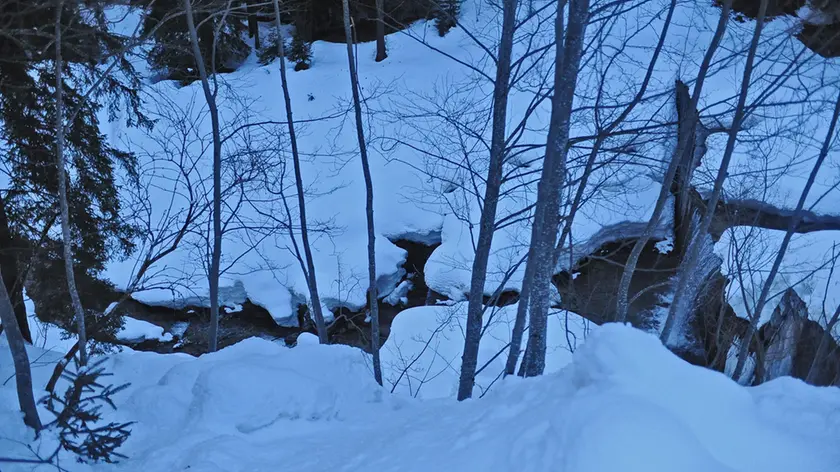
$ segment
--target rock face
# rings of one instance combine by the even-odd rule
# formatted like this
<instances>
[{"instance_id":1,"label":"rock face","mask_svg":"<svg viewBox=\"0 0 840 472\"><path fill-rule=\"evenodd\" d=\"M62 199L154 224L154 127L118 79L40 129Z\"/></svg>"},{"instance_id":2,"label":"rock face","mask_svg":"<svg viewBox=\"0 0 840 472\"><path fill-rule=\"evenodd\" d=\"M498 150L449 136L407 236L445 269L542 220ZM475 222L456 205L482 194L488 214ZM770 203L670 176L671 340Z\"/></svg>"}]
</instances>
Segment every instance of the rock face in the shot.
<instances>
[{"instance_id":1,"label":"rock face","mask_svg":"<svg viewBox=\"0 0 840 472\"><path fill-rule=\"evenodd\" d=\"M783 376L790 376L806 380L812 367L818 346L825 333L825 329L818 323L810 319L807 307L794 289L788 289L783 295L778 307L774 310L771 320L760 329L758 336L759 343L756 354L760 360L754 383L757 384ZM818 373L815 377L813 383L820 386L837 385L840 380L840 347L832 337L829 338L825 357L817 365Z\"/></svg>"},{"instance_id":2,"label":"rock face","mask_svg":"<svg viewBox=\"0 0 840 472\"><path fill-rule=\"evenodd\" d=\"M794 375L794 363L802 340L803 326L808 317L808 310L806 305L798 295L794 289L789 288L783 295L778 307L774 311L770 321L762 329L761 337L766 347L764 351L764 362L760 363L756 375L758 382L771 380L778 377ZM760 370L763 365L763 372Z\"/></svg>"},{"instance_id":3,"label":"rock face","mask_svg":"<svg viewBox=\"0 0 840 472\"><path fill-rule=\"evenodd\" d=\"M636 240L633 239L608 243L599 248L591 255L580 260L570 273L563 272L555 276L553 281L561 296L561 308L577 313L598 324L614 321L616 302L616 293L624 269L624 265ZM654 330L659 327L655 315L658 308L665 306L664 299L670 289L670 280L676 273L679 260L675 252L664 253L657 248L657 241L652 240L645 247L640 256L635 274L631 281L630 292L631 301L628 313L628 320L632 325L643 329Z\"/></svg>"}]
</instances>

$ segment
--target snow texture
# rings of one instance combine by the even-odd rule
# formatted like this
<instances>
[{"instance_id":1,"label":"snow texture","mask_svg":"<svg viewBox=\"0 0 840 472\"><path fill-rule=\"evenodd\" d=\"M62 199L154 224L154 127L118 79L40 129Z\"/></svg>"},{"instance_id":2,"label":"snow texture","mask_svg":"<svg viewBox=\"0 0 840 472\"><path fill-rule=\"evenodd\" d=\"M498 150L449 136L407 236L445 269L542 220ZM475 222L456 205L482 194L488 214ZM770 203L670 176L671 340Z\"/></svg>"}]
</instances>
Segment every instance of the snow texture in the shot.
<instances>
[{"instance_id":1,"label":"snow texture","mask_svg":"<svg viewBox=\"0 0 840 472\"><path fill-rule=\"evenodd\" d=\"M373 62L373 42L358 45L360 85L369 109L382 111L368 117L370 126L378 288L383 297L391 293L401 280L406 253L391 242L399 238L427 244L441 243L425 266L426 283L434 290L458 301L468 292L475 234L471 231L480 216L477 201L463 173L447 167L433 168L421 150L400 143L417 143L430 127L447 136L453 131L432 120L399 119L395 114L412 111L408 96L431 96L451 85L473 81L475 73L432 48L479 68L491 67L481 57L484 51L465 32L468 28L487 42L496 34L496 12L473 2L464 2L460 27L440 39L431 22L419 21L405 31L388 37L389 61ZM363 178L356 156L356 135L345 114L349 92L345 47L337 43L314 42L312 69L288 74L294 116L298 121L303 177L308 190L307 211L313 231L312 243L320 296L329 309L344 305L356 310L365 304L366 232ZM190 189L205 205L209 186L208 134L210 125L198 82L182 88L167 82L147 83L147 112L159 122L153 132L127 128L102 116L104 131L114 146L136 150L140 161L141 201L137 217L141 226L153 229L150 234L168 234L159 227L184 222ZM307 283L293 254L291 241L285 231L248 230L227 232L223 245L222 305L241 304L246 299L267 309L279 325L296 326L296 304L307 302ZM574 250L560 260L565 267L602 242L637 235L651 213L659 188L659 165L599 162L591 183L599 189L598 195L589 196L577 216L572 237ZM278 90L280 81L277 63L260 66L252 55L236 72L220 76L219 104L223 131L235 129L247 120L281 122L287 119ZM207 305L206 243L200 235L189 235L176 251L155 267L134 298L145 303L183 308L188 305ZM524 264L519 264L527 249L528 222L521 220L495 233L485 292L490 295L501 282L506 290L519 290ZM225 201L238 208L237 222L252 228L279 226L265 215L285 219L285 211L279 202L268 202L265 190L249 184L225 194ZM500 202L499 218L516 214L533 202L536 184L528 176L541 166L541 150L519 155L509 170L515 176L506 186L516 193ZM298 217L286 143L280 153L260 155L274 171L270 176L286 189L293 219ZM524 143L544 143L548 104L543 102L532 115L520 138ZM109 264L106 275L121 288L129 284L138 262L131 259ZM511 120L523 117L534 97L533 91L517 88L510 97ZM224 153L236 162L237 152L247 145L261 144L256 134L240 133L226 141ZM463 98L478 108L489 99L486 82ZM116 8L111 14L122 21L115 27L131 32L137 16ZM283 125L270 128L271 140L286 134ZM152 246L151 239L141 239L137 256ZM479 170L487 158L479 153L471 157ZM454 190L441 183L452 177L462 185ZM151 78L147 65L137 59L136 68ZM173 152L173 143L186 143L186 153ZM547 42L550 35L539 33L536 41ZM569 172L577 176L581 165L572 165ZM165 156L183 156L184 163ZM474 192L484 193L480 181Z\"/></svg>"},{"instance_id":2,"label":"snow texture","mask_svg":"<svg viewBox=\"0 0 840 472\"><path fill-rule=\"evenodd\" d=\"M130 458L117 465L81 465L64 455L62 465L72 472L97 470L231 472L286 470L304 472L337 471L425 472L431 470L457 470L481 472L600 472L623 471L666 472L747 472L834 471L840 464L840 455L835 446L840 436L840 389L816 388L790 378L779 378L754 389L739 386L721 374L687 364L666 350L655 336L621 325L607 325L594 329L573 355L561 354L550 374L530 380L502 379L482 398L459 403L450 398L417 400L400 393L391 394L374 383L366 356L359 350L341 346L322 346L299 339L298 347L290 348L255 338L198 358L131 351L111 355L106 364L116 383L131 382L131 387L116 398L118 409L107 418L134 421L132 437L122 451ZM43 452L55 443L50 431L37 440L22 427L12 384L0 385L0 450L3 456L31 458L25 444ZM36 385L43 386L61 353L30 348ZM9 377L11 367L5 338L0 338L0 376ZM24 464L3 464L4 472L43 471Z\"/></svg>"},{"instance_id":3,"label":"snow texture","mask_svg":"<svg viewBox=\"0 0 840 472\"><path fill-rule=\"evenodd\" d=\"M168 342L173 340L173 335L170 333L165 333L163 328L154 324L127 316L123 316L123 325L116 335L117 339L128 342L140 342L148 340L156 340L162 342Z\"/></svg>"}]
</instances>

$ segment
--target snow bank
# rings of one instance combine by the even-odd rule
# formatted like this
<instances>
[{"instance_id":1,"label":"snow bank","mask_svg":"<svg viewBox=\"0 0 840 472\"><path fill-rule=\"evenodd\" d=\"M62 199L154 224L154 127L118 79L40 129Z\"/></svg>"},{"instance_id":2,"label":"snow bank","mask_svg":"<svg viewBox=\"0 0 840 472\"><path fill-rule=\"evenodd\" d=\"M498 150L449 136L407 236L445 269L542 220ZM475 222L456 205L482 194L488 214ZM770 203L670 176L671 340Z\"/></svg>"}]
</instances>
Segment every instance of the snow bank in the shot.
<instances>
[{"instance_id":1,"label":"snow bank","mask_svg":"<svg viewBox=\"0 0 840 472\"><path fill-rule=\"evenodd\" d=\"M389 394L373 382L367 357L358 350L340 346L322 346L305 342L291 349L264 340L250 339L201 358L127 351L112 356L106 367L115 374L114 382L132 382L131 388L118 396L114 419L136 421L132 437L123 450L129 457L116 470L154 472L186 470L197 472L234 472L283 470L304 472L337 471L426 472L430 470L457 470L481 472L602 472L625 471L664 472L773 472L837 470L840 460L836 445L840 437L840 389L812 387L785 377L755 388L742 388L721 374L687 364L666 350L655 336L621 325L606 325L593 330L586 341L565 359L566 367L539 378L500 380L484 398L458 403L448 400L413 400ZM24 454L27 450L13 441L33 442L20 425L12 385L0 385L0 449L5 454ZM0 338L0 375L7 377L11 370L5 338ZM92 467L65 461L69 471L109 470L114 466ZM36 385L43 385L50 366L35 367ZM32 471L31 465L4 465L4 472ZM33 348L29 355L55 358Z\"/></svg>"}]
</instances>

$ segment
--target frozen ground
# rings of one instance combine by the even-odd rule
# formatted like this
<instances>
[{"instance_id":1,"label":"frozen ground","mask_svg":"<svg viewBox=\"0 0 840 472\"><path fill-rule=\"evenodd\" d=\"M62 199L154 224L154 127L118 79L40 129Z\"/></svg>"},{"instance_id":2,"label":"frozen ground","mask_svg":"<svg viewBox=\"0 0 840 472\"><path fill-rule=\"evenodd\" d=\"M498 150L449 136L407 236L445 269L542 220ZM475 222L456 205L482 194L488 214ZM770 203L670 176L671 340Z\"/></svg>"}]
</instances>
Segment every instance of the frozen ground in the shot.
<instances>
[{"instance_id":1,"label":"frozen ground","mask_svg":"<svg viewBox=\"0 0 840 472\"><path fill-rule=\"evenodd\" d=\"M755 388L742 388L719 373L689 365L672 355L651 335L618 324L596 328L573 355L559 355L551 373L537 379L498 381L485 397L459 404L450 398L420 400L379 388L373 381L364 354L353 348L305 343L290 349L254 338L201 358L126 351L112 356L106 364L115 374L113 382L132 382L132 386L118 397L115 419L137 421L123 452L130 457L117 466L62 463L69 471L112 470L155 472L250 472L282 470L306 472L331 471L417 471L456 470L484 472L531 471L576 472L831 472L840 469L840 390L814 387L786 377ZM21 426L11 382L0 386L0 456L26 457L29 452L19 443L33 440ZM31 348L37 385L43 386L57 353ZM0 376L10 376L10 363L4 337L0 340ZM26 465L0 465L4 472L39 470ZM48 449L49 433L37 445Z\"/></svg>"}]
</instances>

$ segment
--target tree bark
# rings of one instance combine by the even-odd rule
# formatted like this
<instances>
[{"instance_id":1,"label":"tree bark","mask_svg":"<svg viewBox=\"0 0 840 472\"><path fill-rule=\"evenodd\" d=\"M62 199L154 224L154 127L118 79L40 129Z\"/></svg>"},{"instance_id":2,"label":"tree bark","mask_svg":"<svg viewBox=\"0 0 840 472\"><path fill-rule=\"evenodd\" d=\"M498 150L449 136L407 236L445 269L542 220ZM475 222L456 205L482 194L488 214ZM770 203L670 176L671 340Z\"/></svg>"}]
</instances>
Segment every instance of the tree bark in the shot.
<instances>
[{"instance_id":1,"label":"tree bark","mask_svg":"<svg viewBox=\"0 0 840 472\"><path fill-rule=\"evenodd\" d=\"M301 229L301 237L307 266L306 277L319 340L322 345L329 342L325 321L323 315L315 271L314 261L309 240L303 180L302 176L291 102L286 74L285 55L283 42L278 40L278 53L280 65L281 85L283 90L284 102L287 115L288 127L293 159ZM279 0L274 0L275 19L279 31L281 25Z\"/></svg>"},{"instance_id":2,"label":"tree bark","mask_svg":"<svg viewBox=\"0 0 840 472\"><path fill-rule=\"evenodd\" d=\"M213 352L217 350L218 344L219 320L219 292L220 262L222 243L221 212L221 141L218 111L215 94L211 90L203 56L201 52L190 0L183 0L192 49L201 82L204 95L210 113L213 138L213 245L211 253L210 269L208 275L211 319L209 337L208 351Z\"/></svg>"},{"instance_id":3,"label":"tree bark","mask_svg":"<svg viewBox=\"0 0 840 472\"><path fill-rule=\"evenodd\" d=\"M19 404L21 410L24 414L24 423L37 431L43 429L38 413L33 390L31 370L25 343L19 329L5 285L0 284L0 318L2 322L13 360Z\"/></svg>"},{"instance_id":4,"label":"tree bark","mask_svg":"<svg viewBox=\"0 0 840 472\"><path fill-rule=\"evenodd\" d=\"M629 308L629 288L641 253L653 234L660 220L669 196L671 188L683 154L689 149L693 152L693 142L690 146L686 141L687 137L683 135L678 137L677 149L669 164L661 186L660 193L655 204L654 211L647 225L633 247L624 268L617 292L615 321L622 323L626 321ZM692 96L691 104L688 109L696 109L699 98L714 55L726 30L733 0L725 0L722 7L715 33L702 61ZM688 124L684 129L692 125Z\"/></svg>"},{"instance_id":5,"label":"tree bark","mask_svg":"<svg viewBox=\"0 0 840 472\"><path fill-rule=\"evenodd\" d=\"M510 87L512 50L516 25L517 0L502 0L503 20L497 62L497 67L493 93L492 125L489 164L482 210L479 223L479 233L472 270L470 290L468 301L465 341L459 383L458 400L464 400L471 397L474 386L482 326L484 289L490 252L495 229L495 221L502 178L505 153L507 105Z\"/></svg>"},{"instance_id":6,"label":"tree bark","mask_svg":"<svg viewBox=\"0 0 840 472\"><path fill-rule=\"evenodd\" d=\"M368 245L367 249L368 257L368 266L369 286L367 290L371 321L371 345L375 380L382 386L382 378L380 358L380 331L377 288L376 283L375 250L375 237L373 199L373 187L365 138L358 79L353 49L350 13L348 0L342 0L345 33L355 117L358 142L366 190L366 210Z\"/></svg>"},{"instance_id":7,"label":"tree bark","mask_svg":"<svg viewBox=\"0 0 840 472\"><path fill-rule=\"evenodd\" d=\"M375 62L381 62L387 58L387 54L385 42L384 4L384 0L376 0L377 23L376 30L376 53Z\"/></svg>"},{"instance_id":8,"label":"tree bark","mask_svg":"<svg viewBox=\"0 0 840 472\"><path fill-rule=\"evenodd\" d=\"M563 0L558 0L555 27L555 64L554 89L546 148L541 177L539 182L530 247L526 268L532 265L529 300L529 335L524 373L526 377L541 375L545 367L547 320L550 302L551 278L555 269L554 250L558 234L561 192L565 176L572 108L583 47L583 42L589 17L589 0L569 0L568 30L564 31Z\"/></svg>"},{"instance_id":9,"label":"tree bark","mask_svg":"<svg viewBox=\"0 0 840 472\"><path fill-rule=\"evenodd\" d=\"M18 269L18 248L15 237L12 233L9 225L5 202L0 194L0 266L4 267L2 281L6 288L21 333L25 341L31 344L33 342L27 318L23 295L23 278Z\"/></svg>"},{"instance_id":10,"label":"tree bark","mask_svg":"<svg viewBox=\"0 0 840 472\"><path fill-rule=\"evenodd\" d=\"M826 136L817 159L801 194L788 229L785 234L772 266L763 285L752 315L752 319L745 336L740 342L738 360L732 377L739 380L749 355L749 346L754 335L763 310L769 296L772 285L796 228L802 215L806 200L821 168L830 150L831 144L835 137L835 131L840 113L840 92L838 94L833 113ZM757 21L762 22L767 0L762 0L762 4ZM710 205L716 204L716 201L710 201ZM757 30L761 27L759 23ZM755 38L756 43L759 38Z\"/></svg>"},{"instance_id":11,"label":"tree bark","mask_svg":"<svg viewBox=\"0 0 840 472\"><path fill-rule=\"evenodd\" d=\"M55 74L56 84L55 91L56 113L56 153L58 176L58 186L61 220L63 255L68 289L77 326L79 342L79 360L81 366L85 366L87 362L87 356L86 341L87 337L84 311L76 285L73 256L73 243L70 223L67 185L66 164L64 156L65 134L64 113L63 78L63 65L61 44L62 42L61 19L63 7L63 0L57 0L56 10L55 37Z\"/></svg>"},{"instance_id":12,"label":"tree bark","mask_svg":"<svg viewBox=\"0 0 840 472\"><path fill-rule=\"evenodd\" d=\"M676 88L677 128L678 141L683 147L679 156L680 161L677 165L677 170L671 191L674 197L674 236L673 251L681 257L685 255L689 245L691 224L693 215L691 201L691 184L694 168L695 156L696 130L698 122L697 109L692 107L692 101L687 85L678 80Z\"/></svg>"}]
</instances>

